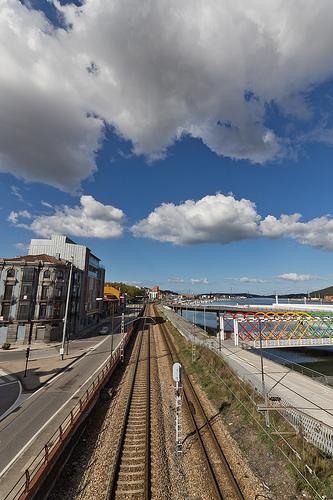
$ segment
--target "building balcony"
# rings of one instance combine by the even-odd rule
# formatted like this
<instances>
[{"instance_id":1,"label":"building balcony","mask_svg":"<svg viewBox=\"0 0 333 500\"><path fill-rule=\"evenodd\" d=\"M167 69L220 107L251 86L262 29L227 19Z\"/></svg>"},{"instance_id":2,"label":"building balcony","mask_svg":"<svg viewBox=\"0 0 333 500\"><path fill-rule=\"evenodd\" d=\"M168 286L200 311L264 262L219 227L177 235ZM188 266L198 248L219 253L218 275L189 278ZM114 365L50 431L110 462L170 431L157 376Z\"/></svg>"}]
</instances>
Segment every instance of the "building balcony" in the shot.
<instances>
[{"instance_id":1,"label":"building balcony","mask_svg":"<svg viewBox=\"0 0 333 500\"><path fill-rule=\"evenodd\" d=\"M65 301L66 299L66 295L56 296L55 295L51 297L47 300L52 301L57 301L57 302L61 301Z\"/></svg>"},{"instance_id":2,"label":"building balcony","mask_svg":"<svg viewBox=\"0 0 333 500\"><path fill-rule=\"evenodd\" d=\"M6 284L15 284L17 281L16 277L6 277L4 281L5 281Z\"/></svg>"}]
</instances>

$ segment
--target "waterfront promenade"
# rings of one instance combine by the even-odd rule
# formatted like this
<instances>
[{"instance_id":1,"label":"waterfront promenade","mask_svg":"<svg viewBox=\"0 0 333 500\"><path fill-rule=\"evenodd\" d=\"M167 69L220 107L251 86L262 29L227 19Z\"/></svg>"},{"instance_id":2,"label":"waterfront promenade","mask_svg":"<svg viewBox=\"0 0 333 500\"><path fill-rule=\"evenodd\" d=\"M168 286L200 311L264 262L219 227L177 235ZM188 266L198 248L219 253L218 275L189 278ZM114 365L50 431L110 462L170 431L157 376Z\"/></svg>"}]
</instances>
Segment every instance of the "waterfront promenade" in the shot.
<instances>
[{"instance_id":1,"label":"waterfront promenade","mask_svg":"<svg viewBox=\"0 0 333 500\"><path fill-rule=\"evenodd\" d=\"M311 378L265 358L264 363L264 373L265 385L269 397L276 397L281 399L280 405L288 408L289 420L303 420L303 425L312 426L319 439L328 443L323 447L327 452L329 448L333 453L333 388L323 384ZM223 358L234 371L245 381L249 382L258 392L262 393L262 380L259 349L257 355L253 351L245 350L234 346L233 340L222 341L220 349L216 337L208 337L202 329L187 321L171 310L164 307L163 311L168 318L181 333L191 340L203 344L212 349ZM322 439L318 437L323 434Z\"/></svg>"}]
</instances>

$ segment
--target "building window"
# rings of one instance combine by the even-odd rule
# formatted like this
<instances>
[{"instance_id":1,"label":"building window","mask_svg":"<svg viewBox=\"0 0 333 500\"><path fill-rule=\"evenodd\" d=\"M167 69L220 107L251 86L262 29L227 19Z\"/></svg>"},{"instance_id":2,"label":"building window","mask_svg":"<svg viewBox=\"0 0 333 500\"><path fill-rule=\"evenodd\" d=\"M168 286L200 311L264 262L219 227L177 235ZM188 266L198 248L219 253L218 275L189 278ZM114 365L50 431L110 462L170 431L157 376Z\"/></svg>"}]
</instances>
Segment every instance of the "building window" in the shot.
<instances>
[{"instance_id":1,"label":"building window","mask_svg":"<svg viewBox=\"0 0 333 500\"><path fill-rule=\"evenodd\" d=\"M10 304L4 304L2 305L1 316L3 316L3 321L8 321L9 317L10 308Z\"/></svg>"},{"instance_id":2,"label":"building window","mask_svg":"<svg viewBox=\"0 0 333 500\"><path fill-rule=\"evenodd\" d=\"M60 317L60 307L55 306L53 309L53 318L55 319L59 319Z\"/></svg>"},{"instance_id":3,"label":"building window","mask_svg":"<svg viewBox=\"0 0 333 500\"><path fill-rule=\"evenodd\" d=\"M29 304L21 303L19 306L18 310L17 319L20 320L28 320L29 318L29 312L30 306Z\"/></svg>"},{"instance_id":4,"label":"building window","mask_svg":"<svg viewBox=\"0 0 333 500\"><path fill-rule=\"evenodd\" d=\"M42 286L41 296L41 300L46 300L48 297L48 290L50 288L46 286Z\"/></svg>"},{"instance_id":5,"label":"building window","mask_svg":"<svg viewBox=\"0 0 333 500\"><path fill-rule=\"evenodd\" d=\"M6 285L5 288L3 300L8 301L10 301L12 297L13 291L13 285Z\"/></svg>"},{"instance_id":6,"label":"building window","mask_svg":"<svg viewBox=\"0 0 333 500\"><path fill-rule=\"evenodd\" d=\"M57 274L57 280L62 280L64 279L64 275L63 271L58 271Z\"/></svg>"},{"instance_id":7,"label":"building window","mask_svg":"<svg viewBox=\"0 0 333 500\"><path fill-rule=\"evenodd\" d=\"M32 293L32 286L30 285L22 285L21 288L21 293L20 298L27 300L27 299L31 299Z\"/></svg>"},{"instance_id":8,"label":"building window","mask_svg":"<svg viewBox=\"0 0 333 500\"><path fill-rule=\"evenodd\" d=\"M25 269L24 267L22 281L25 282L33 282L34 280L35 272L35 268L31 267L26 267Z\"/></svg>"},{"instance_id":9,"label":"building window","mask_svg":"<svg viewBox=\"0 0 333 500\"><path fill-rule=\"evenodd\" d=\"M45 319L46 317L46 312L47 310L46 305L42 304L41 304L39 308L39 319Z\"/></svg>"},{"instance_id":10,"label":"building window","mask_svg":"<svg viewBox=\"0 0 333 500\"><path fill-rule=\"evenodd\" d=\"M14 278L15 276L15 270L13 269L9 269L7 272L7 278Z\"/></svg>"},{"instance_id":11,"label":"building window","mask_svg":"<svg viewBox=\"0 0 333 500\"><path fill-rule=\"evenodd\" d=\"M63 292L63 288L61 287L56 287L55 290L55 297L59 298L62 297L63 293L61 292Z\"/></svg>"},{"instance_id":12,"label":"building window","mask_svg":"<svg viewBox=\"0 0 333 500\"><path fill-rule=\"evenodd\" d=\"M49 270L45 270L44 273L43 277L45 278L43 279L49 279L50 277L50 272Z\"/></svg>"}]
</instances>

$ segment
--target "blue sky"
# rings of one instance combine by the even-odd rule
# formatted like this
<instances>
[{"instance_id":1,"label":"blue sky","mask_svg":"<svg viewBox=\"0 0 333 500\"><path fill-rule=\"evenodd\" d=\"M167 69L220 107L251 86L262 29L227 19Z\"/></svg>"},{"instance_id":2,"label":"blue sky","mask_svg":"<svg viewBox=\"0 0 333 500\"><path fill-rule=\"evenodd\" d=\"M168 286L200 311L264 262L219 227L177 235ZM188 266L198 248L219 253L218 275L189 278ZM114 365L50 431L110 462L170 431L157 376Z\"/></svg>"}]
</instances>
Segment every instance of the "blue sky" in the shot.
<instances>
[{"instance_id":1,"label":"blue sky","mask_svg":"<svg viewBox=\"0 0 333 500\"><path fill-rule=\"evenodd\" d=\"M333 284L331 265L333 245L332 196L332 130L333 76L328 64L333 42L329 27L322 23L332 6L325 2L313 12L298 14L286 1L272 18L265 17L265 1L255 21L267 31L260 57L248 48L247 37L253 37L253 18L248 29L229 41L232 53L238 50L246 62L239 69L238 58L228 60L221 56L221 73L212 57L212 49L220 48L214 56L220 57L223 41L217 33L213 44L202 34L201 57L195 49L186 11L180 21L170 15L170 23L183 22L183 29L177 28L174 48L160 33L154 48L153 40L136 33L128 39L129 49L124 48L122 31L111 36L108 29L114 22L126 32L130 2L125 1L116 13L102 2L101 18L93 23L90 10L95 8L94 0L85 2L79 22L75 16L75 6L70 4L57 16L62 7L57 4L47 11L44 2L34 2L31 9L13 0L5 1L22 40L17 40L7 17L0 18L0 26L9 30L3 37L12 37L12 50L3 46L7 80L0 77L0 89L7 98L0 102L0 120L6 141L0 141L0 172L1 256L21 255L31 238L48 236L53 230L65 232L73 239L90 247L105 265L108 279L193 292L223 291L264 293L309 291ZM308 21L322 30L320 55L299 45L296 39L308 40ZM148 21L152 34L162 32L158 13L152 5L146 21L131 15L131 23L138 27ZM279 26L282 18L295 25L295 40L281 41L281 36L275 38L274 22ZM207 16L228 14L241 17L241 9L230 12L227 1L217 9L213 2L207 2ZM52 13L50 25L33 7ZM271 52L274 44L276 54L282 53L271 68ZM202 17L197 13L196 27L203 32ZM82 22L88 35L83 39L80 29ZM27 74L27 81L22 85L22 74ZM208 33L214 33L214 26L210 23ZM83 77L81 60L87 71Z\"/></svg>"}]
</instances>

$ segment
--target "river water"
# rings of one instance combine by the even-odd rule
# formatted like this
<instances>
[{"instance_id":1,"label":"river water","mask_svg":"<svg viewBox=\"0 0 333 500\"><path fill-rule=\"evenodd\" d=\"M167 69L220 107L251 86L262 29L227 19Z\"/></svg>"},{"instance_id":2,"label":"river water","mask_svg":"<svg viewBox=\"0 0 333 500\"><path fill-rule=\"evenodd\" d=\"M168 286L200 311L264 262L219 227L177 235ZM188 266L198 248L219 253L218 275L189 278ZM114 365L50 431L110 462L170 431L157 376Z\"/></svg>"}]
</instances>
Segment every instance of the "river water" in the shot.
<instances>
[{"instance_id":1,"label":"river water","mask_svg":"<svg viewBox=\"0 0 333 500\"><path fill-rule=\"evenodd\" d=\"M288 364L295 363L325 375L333 376L333 347L303 347L264 349L263 352L266 357L278 361L277 356L283 359L283 364ZM194 312L183 310L183 317L191 322L195 322L199 325L203 326L205 320L207 328L217 330L216 313L210 313L206 311L204 320L204 313L197 311L194 318ZM273 303L272 298L260 298L258 299L252 299L226 300L218 302L214 302L214 305L243 305L247 304L258 305L265 304L269 305ZM298 301L293 299L290 303L297 304L295 303L303 304L305 301ZM283 303L288 304L288 300L279 299L279 303Z\"/></svg>"}]
</instances>

